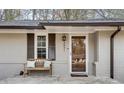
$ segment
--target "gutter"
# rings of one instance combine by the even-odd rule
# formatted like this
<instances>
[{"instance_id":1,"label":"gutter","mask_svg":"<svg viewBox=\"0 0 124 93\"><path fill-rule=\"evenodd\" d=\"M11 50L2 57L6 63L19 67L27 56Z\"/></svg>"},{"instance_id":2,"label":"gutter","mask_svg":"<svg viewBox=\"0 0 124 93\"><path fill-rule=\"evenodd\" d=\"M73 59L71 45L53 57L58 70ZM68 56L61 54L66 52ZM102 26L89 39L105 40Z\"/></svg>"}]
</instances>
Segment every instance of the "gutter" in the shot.
<instances>
[{"instance_id":1,"label":"gutter","mask_svg":"<svg viewBox=\"0 0 124 93\"><path fill-rule=\"evenodd\" d=\"M121 27L119 26L118 26L116 31L111 35L110 40L110 78L112 78L113 80L114 76L114 37L121 31Z\"/></svg>"},{"instance_id":2,"label":"gutter","mask_svg":"<svg viewBox=\"0 0 124 93\"><path fill-rule=\"evenodd\" d=\"M111 27L116 26L124 26L124 21L119 21L121 20L116 21L112 20L114 21L110 20L112 21L107 20L109 21L100 20L102 21L94 21L96 20L92 21L94 20L90 21L85 21L87 20L83 21L43 21L39 22L38 26L39 25L44 26L80 26L78 27L83 26L113 26Z\"/></svg>"}]
</instances>

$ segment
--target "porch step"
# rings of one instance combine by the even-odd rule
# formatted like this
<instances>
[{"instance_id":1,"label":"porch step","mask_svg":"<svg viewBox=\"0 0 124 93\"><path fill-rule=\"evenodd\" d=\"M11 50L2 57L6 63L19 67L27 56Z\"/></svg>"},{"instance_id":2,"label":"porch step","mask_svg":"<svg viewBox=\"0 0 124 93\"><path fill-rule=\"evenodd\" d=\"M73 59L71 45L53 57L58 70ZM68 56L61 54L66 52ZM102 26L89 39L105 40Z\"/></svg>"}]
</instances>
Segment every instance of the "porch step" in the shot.
<instances>
[{"instance_id":1,"label":"porch step","mask_svg":"<svg viewBox=\"0 0 124 93\"><path fill-rule=\"evenodd\" d=\"M75 73L70 75L73 77L88 77L88 75L84 74L79 74Z\"/></svg>"}]
</instances>

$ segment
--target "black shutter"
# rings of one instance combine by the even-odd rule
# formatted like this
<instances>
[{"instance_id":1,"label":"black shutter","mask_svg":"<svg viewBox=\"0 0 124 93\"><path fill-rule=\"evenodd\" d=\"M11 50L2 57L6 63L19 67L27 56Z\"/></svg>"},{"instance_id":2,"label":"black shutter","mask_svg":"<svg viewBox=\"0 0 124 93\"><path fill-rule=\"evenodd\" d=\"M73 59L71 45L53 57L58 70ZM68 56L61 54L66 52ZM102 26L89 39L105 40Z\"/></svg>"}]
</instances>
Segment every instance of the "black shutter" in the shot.
<instances>
[{"instance_id":1,"label":"black shutter","mask_svg":"<svg viewBox=\"0 0 124 93\"><path fill-rule=\"evenodd\" d=\"M48 34L48 59L51 60L55 60L56 58L56 50L55 45L56 47L55 40L56 39L55 36L56 38L55 34Z\"/></svg>"},{"instance_id":2,"label":"black shutter","mask_svg":"<svg viewBox=\"0 0 124 93\"><path fill-rule=\"evenodd\" d=\"M35 59L34 58L34 34L30 33L28 34L27 35L27 60Z\"/></svg>"}]
</instances>

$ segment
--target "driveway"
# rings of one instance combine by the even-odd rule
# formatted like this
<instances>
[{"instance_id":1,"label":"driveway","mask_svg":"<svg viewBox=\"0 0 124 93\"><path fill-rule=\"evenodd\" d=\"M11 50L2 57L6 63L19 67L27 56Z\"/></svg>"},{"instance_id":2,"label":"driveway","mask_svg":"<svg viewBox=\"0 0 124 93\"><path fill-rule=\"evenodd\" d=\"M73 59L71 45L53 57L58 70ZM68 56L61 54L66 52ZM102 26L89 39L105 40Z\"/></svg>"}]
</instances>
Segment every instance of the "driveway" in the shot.
<instances>
[{"instance_id":1,"label":"driveway","mask_svg":"<svg viewBox=\"0 0 124 93\"><path fill-rule=\"evenodd\" d=\"M92 76L86 77L68 77L52 76L53 77L49 76L30 76L23 78L25 77L20 76L16 76L16 77L7 78L7 79L0 80L0 84L119 84L119 82L113 79L108 78L104 77L96 77Z\"/></svg>"}]
</instances>

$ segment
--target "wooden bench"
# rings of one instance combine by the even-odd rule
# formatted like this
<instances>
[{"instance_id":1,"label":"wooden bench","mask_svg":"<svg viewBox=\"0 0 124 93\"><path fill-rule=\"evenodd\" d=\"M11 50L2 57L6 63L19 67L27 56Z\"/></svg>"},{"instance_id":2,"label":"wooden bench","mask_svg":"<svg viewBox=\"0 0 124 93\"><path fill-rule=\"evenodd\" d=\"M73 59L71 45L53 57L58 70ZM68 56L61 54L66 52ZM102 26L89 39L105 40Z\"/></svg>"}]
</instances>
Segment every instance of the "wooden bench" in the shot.
<instances>
[{"instance_id":1,"label":"wooden bench","mask_svg":"<svg viewBox=\"0 0 124 93\"><path fill-rule=\"evenodd\" d=\"M31 68L33 67L27 67L27 64L24 64L24 78L26 75L30 75L31 71L49 71L49 74L52 75L52 64L51 62L50 67L37 67Z\"/></svg>"}]
</instances>

